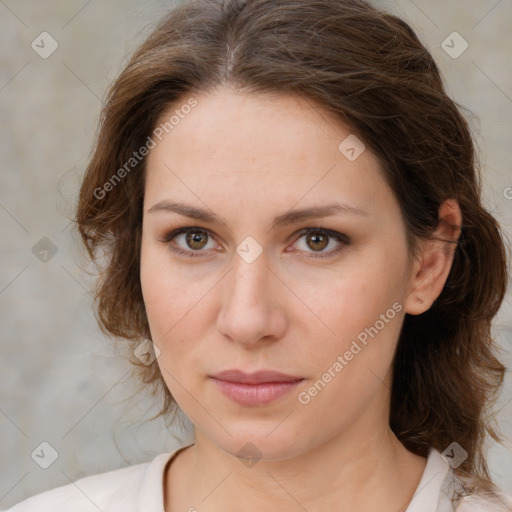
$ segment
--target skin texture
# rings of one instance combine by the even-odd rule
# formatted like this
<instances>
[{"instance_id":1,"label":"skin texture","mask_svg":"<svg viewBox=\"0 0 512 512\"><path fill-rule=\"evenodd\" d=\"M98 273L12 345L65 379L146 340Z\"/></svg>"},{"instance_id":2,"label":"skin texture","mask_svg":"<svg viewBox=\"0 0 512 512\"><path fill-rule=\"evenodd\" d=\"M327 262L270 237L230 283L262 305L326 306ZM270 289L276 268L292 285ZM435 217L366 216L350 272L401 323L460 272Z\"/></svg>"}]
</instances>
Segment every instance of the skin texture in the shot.
<instances>
[{"instance_id":1,"label":"skin texture","mask_svg":"<svg viewBox=\"0 0 512 512\"><path fill-rule=\"evenodd\" d=\"M452 262L454 245L438 242L422 242L420 256L408 258L405 229L398 204L381 171L376 157L367 149L352 162L337 147L352 132L311 102L289 95L243 95L223 86L207 94L194 95L198 105L152 148L147 161L140 278L153 341L162 352L157 360L169 390L195 427L196 444L180 452L167 469L165 480L165 511L189 510L212 511L259 510L359 510L402 511L413 496L425 466L425 459L407 451L390 430L388 423L392 361L404 313L420 314L429 308L442 290ZM240 406L222 394L209 376L232 367L248 372L267 368L305 378L296 389L265 406ZM361 348L308 403L301 403L297 395L310 389L351 346L357 336L383 318L389 320ZM363 210L364 214L340 212L328 217L307 219L271 230L274 217L294 209L323 206L337 202ZM161 201L181 202L216 213L220 222L204 222L164 210L148 211ZM461 220L457 203L450 200L441 207L438 236L455 240ZM237 254L237 247L250 235L264 251L251 264ZM349 243L299 233L306 228L326 228L348 236ZM172 241L162 241L165 234L182 227L202 228L195 245L187 244L186 234L177 235ZM256 463L248 467L237 455L249 442L258 449ZM196 255L192 258L172 252L171 246ZM385 314L395 304L395 316ZM175 105L161 117L167 120Z\"/></svg>"}]
</instances>

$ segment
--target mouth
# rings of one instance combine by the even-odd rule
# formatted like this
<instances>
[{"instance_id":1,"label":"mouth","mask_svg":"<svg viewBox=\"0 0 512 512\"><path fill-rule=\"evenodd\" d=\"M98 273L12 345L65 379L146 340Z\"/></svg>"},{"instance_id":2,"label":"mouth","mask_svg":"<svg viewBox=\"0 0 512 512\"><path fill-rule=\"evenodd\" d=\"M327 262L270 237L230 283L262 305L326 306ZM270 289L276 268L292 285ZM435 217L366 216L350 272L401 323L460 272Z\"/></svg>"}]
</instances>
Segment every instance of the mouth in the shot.
<instances>
[{"instance_id":1,"label":"mouth","mask_svg":"<svg viewBox=\"0 0 512 512\"><path fill-rule=\"evenodd\" d=\"M211 377L218 389L226 396L240 405L249 406L262 406L270 403L287 394L305 379L297 376L288 375L278 372L267 370L260 371L249 374L243 372L239 370L226 370Z\"/></svg>"}]
</instances>

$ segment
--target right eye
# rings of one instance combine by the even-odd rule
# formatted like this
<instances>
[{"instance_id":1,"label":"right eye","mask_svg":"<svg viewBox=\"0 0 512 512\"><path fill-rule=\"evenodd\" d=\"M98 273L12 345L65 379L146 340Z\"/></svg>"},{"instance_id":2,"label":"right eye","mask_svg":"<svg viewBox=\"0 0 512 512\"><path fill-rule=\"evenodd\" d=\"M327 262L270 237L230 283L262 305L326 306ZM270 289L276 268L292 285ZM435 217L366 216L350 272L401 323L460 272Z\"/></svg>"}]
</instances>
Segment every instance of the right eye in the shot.
<instances>
[{"instance_id":1,"label":"right eye","mask_svg":"<svg viewBox=\"0 0 512 512\"><path fill-rule=\"evenodd\" d=\"M211 233L207 230L197 227L183 227L169 232L162 237L162 242L167 243L172 251L187 257L198 257L200 252L206 252L203 248L207 246L210 237L213 240ZM175 245L181 241L181 247ZM214 249L216 247L210 247L210 249Z\"/></svg>"}]
</instances>

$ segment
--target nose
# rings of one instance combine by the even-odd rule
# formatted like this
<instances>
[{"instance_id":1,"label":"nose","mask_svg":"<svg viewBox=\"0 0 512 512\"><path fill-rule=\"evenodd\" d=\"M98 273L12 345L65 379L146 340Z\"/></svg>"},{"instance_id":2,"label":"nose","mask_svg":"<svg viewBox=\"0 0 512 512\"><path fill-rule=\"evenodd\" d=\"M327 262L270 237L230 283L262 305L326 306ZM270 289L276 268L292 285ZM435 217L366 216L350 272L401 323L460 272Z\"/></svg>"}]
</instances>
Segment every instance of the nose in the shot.
<instances>
[{"instance_id":1,"label":"nose","mask_svg":"<svg viewBox=\"0 0 512 512\"><path fill-rule=\"evenodd\" d=\"M217 327L220 333L234 342L247 346L260 345L262 341L276 341L284 335L287 327L287 316L285 310L285 301L283 297L286 292L286 288L270 268L263 254L255 261L249 264L237 255L232 269L223 281L220 307L217 322Z\"/></svg>"}]
</instances>

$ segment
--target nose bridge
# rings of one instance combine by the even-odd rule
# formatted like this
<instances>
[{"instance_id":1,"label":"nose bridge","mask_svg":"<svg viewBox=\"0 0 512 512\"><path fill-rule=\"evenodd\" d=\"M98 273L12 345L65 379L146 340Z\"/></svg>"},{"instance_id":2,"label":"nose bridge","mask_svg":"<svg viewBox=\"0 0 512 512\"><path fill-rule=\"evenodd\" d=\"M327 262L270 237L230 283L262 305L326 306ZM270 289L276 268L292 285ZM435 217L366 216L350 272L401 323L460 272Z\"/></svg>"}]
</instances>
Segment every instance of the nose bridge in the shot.
<instances>
[{"instance_id":1,"label":"nose bridge","mask_svg":"<svg viewBox=\"0 0 512 512\"><path fill-rule=\"evenodd\" d=\"M218 319L218 328L225 335L241 343L251 344L264 337L281 335L284 324L284 315L278 300L269 291L272 286L271 282L273 275L263 254L250 262L237 254L231 271L224 285L224 291Z\"/></svg>"},{"instance_id":2,"label":"nose bridge","mask_svg":"<svg viewBox=\"0 0 512 512\"><path fill-rule=\"evenodd\" d=\"M256 309L267 309L266 298L264 292L268 285L268 281L270 272L263 254L252 262L248 262L238 255L236 255L228 285L229 289L226 304L230 307L251 307L254 313Z\"/></svg>"}]
</instances>

